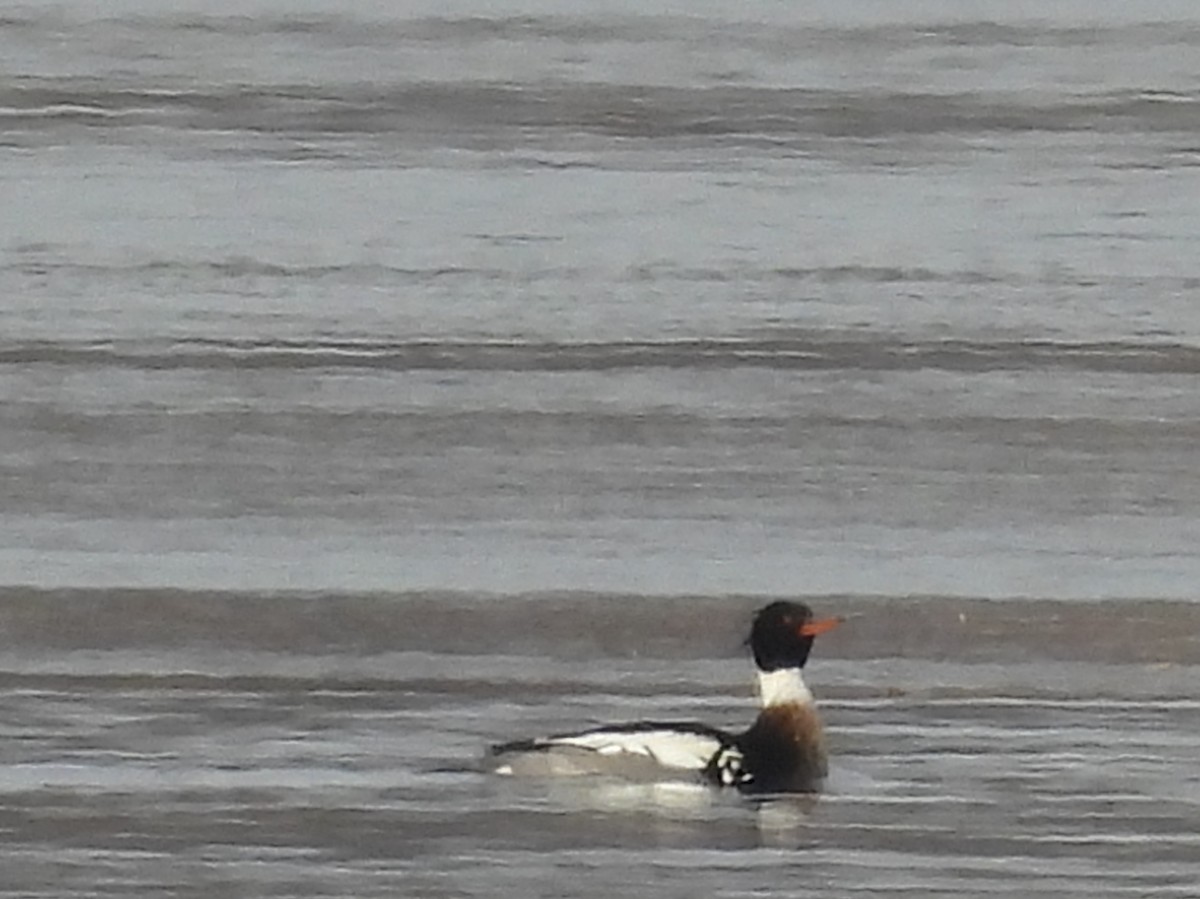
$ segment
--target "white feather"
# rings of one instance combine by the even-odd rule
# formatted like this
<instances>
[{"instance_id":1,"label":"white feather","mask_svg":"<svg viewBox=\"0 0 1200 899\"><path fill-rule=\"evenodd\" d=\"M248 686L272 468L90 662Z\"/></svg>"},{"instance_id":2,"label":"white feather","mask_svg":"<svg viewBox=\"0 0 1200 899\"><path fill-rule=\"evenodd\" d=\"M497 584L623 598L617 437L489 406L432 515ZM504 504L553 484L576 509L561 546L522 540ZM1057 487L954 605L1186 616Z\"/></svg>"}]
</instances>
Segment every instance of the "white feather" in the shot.
<instances>
[{"instance_id":1,"label":"white feather","mask_svg":"<svg viewBox=\"0 0 1200 899\"><path fill-rule=\"evenodd\" d=\"M652 759L662 767L686 770L703 770L723 744L717 738L706 734L671 730L652 730L631 732L599 730L545 740L546 745L572 747L594 751L603 756L617 756L632 755Z\"/></svg>"},{"instance_id":2,"label":"white feather","mask_svg":"<svg viewBox=\"0 0 1200 899\"><path fill-rule=\"evenodd\" d=\"M803 679L800 668L787 668L768 672L758 671L758 686L761 704L764 708L776 705L795 703L812 706L814 698Z\"/></svg>"}]
</instances>

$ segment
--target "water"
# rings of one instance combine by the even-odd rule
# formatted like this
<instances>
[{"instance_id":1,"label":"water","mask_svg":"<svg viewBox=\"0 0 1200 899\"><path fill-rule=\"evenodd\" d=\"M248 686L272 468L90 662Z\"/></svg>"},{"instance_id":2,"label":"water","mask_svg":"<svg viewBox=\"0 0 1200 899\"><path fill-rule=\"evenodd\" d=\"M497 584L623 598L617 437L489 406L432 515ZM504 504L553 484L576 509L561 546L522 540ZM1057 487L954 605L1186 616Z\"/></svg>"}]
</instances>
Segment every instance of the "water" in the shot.
<instances>
[{"instance_id":1,"label":"water","mask_svg":"<svg viewBox=\"0 0 1200 899\"><path fill-rule=\"evenodd\" d=\"M1200 878L1197 702L1200 391L1200 90L1195 73L1200 21L1192 4L739 4L467 4L201 3L132 1L0 9L0 456L0 824L6 859L0 896L356 896L763 895L1192 896ZM484 746L499 739L611 720L683 716L736 728L751 714L741 638L751 610L773 596L801 596L850 622L819 642L809 674L829 726L834 778L816 806L622 785L503 782L475 770Z\"/></svg>"}]
</instances>

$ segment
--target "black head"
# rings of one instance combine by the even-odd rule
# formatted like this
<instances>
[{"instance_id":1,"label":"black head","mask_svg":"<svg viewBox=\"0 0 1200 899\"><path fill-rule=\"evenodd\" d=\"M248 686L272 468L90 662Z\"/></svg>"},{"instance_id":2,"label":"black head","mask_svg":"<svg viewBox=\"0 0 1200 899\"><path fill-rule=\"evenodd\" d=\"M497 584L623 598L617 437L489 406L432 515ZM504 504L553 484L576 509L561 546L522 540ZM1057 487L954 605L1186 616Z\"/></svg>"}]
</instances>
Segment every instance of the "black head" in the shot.
<instances>
[{"instance_id":1,"label":"black head","mask_svg":"<svg viewBox=\"0 0 1200 899\"><path fill-rule=\"evenodd\" d=\"M802 602L776 601L763 608L756 614L748 641L759 669L766 672L782 669L803 667L806 662L815 637L837 626L841 619L815 619L811 609Z\"/></svg>"}]
</instances>

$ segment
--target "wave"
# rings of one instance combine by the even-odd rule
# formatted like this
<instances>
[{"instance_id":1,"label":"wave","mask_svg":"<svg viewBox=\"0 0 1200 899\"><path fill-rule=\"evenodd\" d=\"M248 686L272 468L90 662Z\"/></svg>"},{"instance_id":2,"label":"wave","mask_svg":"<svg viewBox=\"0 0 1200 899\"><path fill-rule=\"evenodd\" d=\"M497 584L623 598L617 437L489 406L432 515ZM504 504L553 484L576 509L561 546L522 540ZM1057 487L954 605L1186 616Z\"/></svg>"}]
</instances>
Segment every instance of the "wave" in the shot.
<instances>
[{"instance_id":1,"label":"wave","mask_svg":"<svg viewBox=\"0 0 1200 899\"><path fill-rule=\"evenodd\" d=\"M319 264L290 264L239 255L213 259L155 259L139 262L73 261L68 248L48 243L26 243L13 246L13 260L0 271L35 277L81 278L145 284L159 280L168 283L190 280L232 279L331 280L352 284L409 285L455 279L472 281L491 280L525 283L541 281L572 281L592 273L584 266L551 266L520 269L466 265L410 267L374 262L350 262ZM995 284L1016 287L1094 287L1098 276L1068 272L1047 272L1034 275L978 269L937 269L921 266L859 265L757 267L737 264L719 267L687 266L659 262L633 264L604 274L623 282L741 283L810 282L821 284L945 284L971 286ZM558 238L526 233L483 233L472 236L498 247L543 242L557 242ZM1200 278L1156 275L1152 279L1155 286L1164 291L1191 291L1200 287ZM1127 276L1105 273L1104 282L1109 285L1145 286L1150 277L1143 275Z\"/></svg>"},{"instance_id":2,"label":"wave","mask_svg":"<svg viewBox=\"0 0 1200 899\"><path fill-rule=\"evenodd\" d=\"M1138 15L1105 15L1099 12L1083 25L1040 19L1033 21L964 21L960 15L915 17L905 12L888 22L873 11L864 22L830 23L806 15L797 20L742 20L735 14L686 15L662 13L620 14L527 13L504 15L409 15L403 9L349 14L258 11L255 15L228 15L168 10L150 14L72 14L59 5L42 11L30 6L0 15L0 27L31 37L46 35L58 37L64 27L87 25L90 33L138 33L159 38L170 33L233 39L252 37L289 37L328 47L394 47L409 44L464 44L512 41L602 42L616 44L677 43L691 46L701 41L711 49L735 47L766 51L818 47L832 43L906 49L917 43L933 47L1028 47L1083 48L1114 44L1159 48L1200 42L1200 28L1192 21L1138 21Z\"/></svg>"},{"instance_id":3,"label":"wave","mask_svg":"<svg viewBox=\"0 0 1200 899\"><path fill-rule=\"evenodd\" d=\"M447 591L380 593L274 593L164 589L41 589L13 586L0 588L0 630L9 649L27 652L90 650L146 650L191 647L295 653L358 653L421 652L480 655L543 656L564 659L623 657L695 660L742 656L741 636L754 609L778 597L693 595L659 596L572 591L523 594L487 594ZM822 641L826 658L947 660L982 664L1042 660L1175 664L1200 664L1200 645L1190 637L1200 629L1200 603L1158 600L988 600L957 596L871 596L825 595L804 598L819 611L847 616L847 623Z\"/></svg>"},{"instance_id":4,"label":"wave","mask_svg":"<svg viewBox=\"0 0 1200 899\"><path fill-rule=\"evenodd\" d=\"M963 340L910 340L813 333L773 337L577 342L301 340L197 339L174 341L9 341L0 343L0 365L69 365L84 368L107 367L139 369L300 369L331 368L388 370L590 372L653 368L718 370L732 369L912 371L929 369L964 372L1055 370L1157 374L1200 374L1200 347L1171 343L1096 342L1083 343L1025 340L978 342Z\"/></svg>"},{"instance_id":5,"label":"wave","mask_svg":"<svg viewBox=\"0 0 1200 899\"><path fill-rule=\"evenodd\" d=\"M317 84L197 85L194 89L173 91L136 83L107 86L92 79L63 78L31 79L0 89L0 119L11 134L60 127L64 120L84 123L100 134L131 128L307 136L385 135L411 142L456 145L483 134L502 144L529 145L567 133L610 139L651 141L685 139L744 144L808 143L815 137L864 139L995 132L1195 133L1194 96L1173 92L1122 91L1035 99L1007 94L902 92L884 89L843 90L748 86L675 87L603 83L442 82L383 84Z\"/></svg>"},{"instance_id":6,"label":"wave","mask_svg":"<svg viewBox=\"0 0 1200 899\"><path fill-rule=\"evenodd\" d=\"M447 278L464 277L473 279L512 278L512 273L506 270L463 266L443 266L423 268L393 266L378 263L285 264L240 255L213 260L157 260L128 264L111 264L71 261L60 247L48 244L26 244L15 247L19 259L6 270L28 276L54 276L64 278L108 279L115 282L133 282L143 285L157 281L168 283L193 280L209 283L213 279L273 279L311 281L335 280L356 284L423 283ZM548 269L540 272L522 273L523 280L529 281L544 277L569 277L570 272Z\"/></svg>"}]
</instances>

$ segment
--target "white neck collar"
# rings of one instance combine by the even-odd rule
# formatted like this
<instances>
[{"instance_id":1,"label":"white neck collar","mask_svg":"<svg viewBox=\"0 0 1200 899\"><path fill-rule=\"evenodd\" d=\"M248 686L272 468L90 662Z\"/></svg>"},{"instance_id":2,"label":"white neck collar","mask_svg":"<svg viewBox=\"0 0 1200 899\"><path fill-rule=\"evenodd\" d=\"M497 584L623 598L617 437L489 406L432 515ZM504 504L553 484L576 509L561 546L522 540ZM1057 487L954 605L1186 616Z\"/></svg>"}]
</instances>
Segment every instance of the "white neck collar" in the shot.
<instances>
[{"instance_id":1,"label":"white neck collar","mask_svg":"<svg viewBox=\"0 0 1200 899\"><path fill-rule=\"evenodd\" d=\"M786 668L768 672L758 671L758 690L762 707L797 703L803 705L813 705L814 698L804 681L799 668Z\"/></svg>"}]
</instances>

